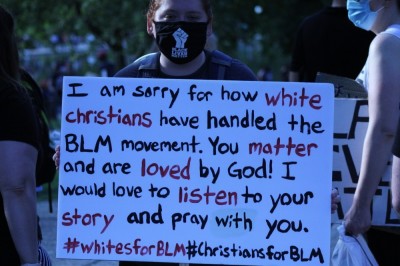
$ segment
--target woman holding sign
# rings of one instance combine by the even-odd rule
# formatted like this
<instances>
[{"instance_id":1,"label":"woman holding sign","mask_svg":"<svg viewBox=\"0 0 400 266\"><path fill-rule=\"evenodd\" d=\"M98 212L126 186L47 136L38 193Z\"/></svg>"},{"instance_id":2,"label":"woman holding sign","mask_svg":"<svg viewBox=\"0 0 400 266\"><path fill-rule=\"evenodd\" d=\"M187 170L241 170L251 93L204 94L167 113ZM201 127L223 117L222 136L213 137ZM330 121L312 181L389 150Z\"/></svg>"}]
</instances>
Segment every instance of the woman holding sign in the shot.
<instances>
[{"instance_id":1,"label":"woman holding sign","mask_svg":"<svg viewBox=\"0 0 400 266\"><path fill-rule=\"evenodd\" d=\"M219 51L207 51L205 47L207 40L212 34L212 24L213 16L210 0L150 0L147 15L147 31L155 40L160 52L145 55L126 67L116 73L114 77L135 78L155 78L178 79L239 80L256 81L257 79L255 75L250 68L241 62ZM178 263L128 262L120 262L119 265L178 265ZM60 150L57 146L54 158L57 167L59 164L59 154Z\"/></svg>"},{"instance_id":2,"label":"woman holding sign","mask_svg":"<svg viewBox=\"0 0 400 266\"><path fill-rule=\"evenodd\" d=\"M367 132L365 137L359 179L352 205L345 216L345 228L348 233L355 235L367 232L367 237L371 249L380 265L400 265L400 259L398 252L400 248L400 230L390 230L390 228L372 228L368 231L371 225L371 203L381 178L386 170L391 154L391 149L393 145L397 122L399 118L400 88L399 64L400 60L400 0L348 0L347 7L350 20L358 27L374 32L376 36L370 46L368 58L363 70L357 78L365 87L368 92L369 106L369 122Z\"/></svg>"},{"instance_id":3,"label":"woman holding sign","mask_svg":"<svg viewBox=\"0 0 400 266\"><path fill-rule=\"evenodd\" d=\"M212 33L212 17L211 0L150 0L147 15L147 31L155 40L160 52L146 55L140 58L128 66L118 72L114 77L135 78L154 78L177 79L237 80L256 81L256 77L249 67L237 60L219 51L207 51L205 47L207 39ZM120 262L120 266L127 265L162 265L161 263L141 262ZM333 200L332 211L335 211L337 207L337 191L332 193ZM58 147L54 159L57 165L59 164L59 149ZM178 263L170 264L168 265L178 265Z\"/></svg>"}]
</instances>

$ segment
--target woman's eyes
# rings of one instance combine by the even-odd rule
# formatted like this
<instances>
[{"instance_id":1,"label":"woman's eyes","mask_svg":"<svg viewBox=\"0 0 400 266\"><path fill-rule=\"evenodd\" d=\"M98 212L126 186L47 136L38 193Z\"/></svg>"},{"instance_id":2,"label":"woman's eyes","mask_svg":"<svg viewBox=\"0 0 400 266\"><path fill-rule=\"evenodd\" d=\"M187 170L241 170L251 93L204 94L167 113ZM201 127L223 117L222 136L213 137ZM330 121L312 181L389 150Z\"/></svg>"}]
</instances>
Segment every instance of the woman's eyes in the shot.
<instances>
[{"instance_id":1,"label":"woman's eyes","mask_svg":"<svg viewBox=\"0 0 400 266\"><path fill-rule=\"evenodd\" d=\"M169 20L173 20L177 17L174 15L166 15L165 14L164 19Z\"/></svg>"},{"instance_id":2,"label":"woman's eyes","mask_svg":"<svg viewBox=\"0 0 400 266\"><path fill-rule=\"evenodd\" d=\"M201 20L201 17L197 16L189 16L188 15L187 20L190 21L196 22Z\"/></svg>"},{"instance_id":3,"label":"woman's eyes","mask_svg":"<svg viewBox=\"0 0 400 266\"><path fill-rule=\"evenodd\" d=\"M197 15L186 15L183 20L185 21L194 22L198 22L202 20L202 17ZM183 18L174 14L167 14L165 15L164 16L164 20L167 21L181 21L182 19Z\"/></svg>"}]
</instances>

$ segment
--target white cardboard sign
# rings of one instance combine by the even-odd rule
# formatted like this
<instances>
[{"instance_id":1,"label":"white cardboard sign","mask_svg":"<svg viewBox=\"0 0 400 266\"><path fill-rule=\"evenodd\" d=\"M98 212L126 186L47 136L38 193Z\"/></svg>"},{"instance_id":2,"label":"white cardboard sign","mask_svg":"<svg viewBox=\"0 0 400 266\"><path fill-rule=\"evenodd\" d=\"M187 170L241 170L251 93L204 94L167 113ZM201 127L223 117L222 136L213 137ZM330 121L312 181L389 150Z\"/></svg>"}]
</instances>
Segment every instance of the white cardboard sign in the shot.
<instances>
[{"instance_id":1,"label":"white cardboard sign","mask_svg":"<svg viewBox=\"0 0 400 266\"><path fill-rule=\"evenodd\" d=\"M333 147L333 86L328 84L306 83L188 80L65 77L63 89L61 154L58 215L57 254L58 258L224 264L241 265L329 265L330 247L330 200Z\"/></svg>"}]
</instances>

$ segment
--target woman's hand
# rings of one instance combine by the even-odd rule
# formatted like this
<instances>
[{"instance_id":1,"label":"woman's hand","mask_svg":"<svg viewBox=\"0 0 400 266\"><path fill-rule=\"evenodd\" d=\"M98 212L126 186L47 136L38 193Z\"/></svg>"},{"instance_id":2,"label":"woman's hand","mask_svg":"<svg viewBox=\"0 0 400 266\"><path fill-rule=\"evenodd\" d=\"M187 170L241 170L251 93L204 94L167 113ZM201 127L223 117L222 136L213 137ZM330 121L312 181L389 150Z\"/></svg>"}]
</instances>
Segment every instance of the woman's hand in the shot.
<instances>
[{"instance_id":1,"label":"woman's hand","mask_svg":"<svg viewBox=\"0 0 400 266\"><path fill-rule=\"evenodd\" d=\"M53 156L53 160L55 163L56 169L60 168L59 167L60 161L60 147L58 144L55 149L55 154Z\"/></svg>"},{"instance_id":2,"label":"woman's hand","mask_svg":"<svg viewBox=\"0 0 400 266\"><path fill-rule=\"evenodd\" d=\"M357 236L357 235L365 233L370 227L371 225L371 216L370 209L368 204L363 204L363 206L358 206L353 200L353 203L351 207L347 213L345 215L344 220L345 230L346 234Z\"/></svg>"},{"instance_id":3,"label":"woman's hand","mask_svg":"<svg viewBox=\"0 0 400 266\"><path fill-rule=\"evenodd\" d=\"M332 214L335 213L338 208L338 204L340 201L340 197L339 193L337 189L332 189L331 194L331 212Z\"/></svg>"}]
</instances>

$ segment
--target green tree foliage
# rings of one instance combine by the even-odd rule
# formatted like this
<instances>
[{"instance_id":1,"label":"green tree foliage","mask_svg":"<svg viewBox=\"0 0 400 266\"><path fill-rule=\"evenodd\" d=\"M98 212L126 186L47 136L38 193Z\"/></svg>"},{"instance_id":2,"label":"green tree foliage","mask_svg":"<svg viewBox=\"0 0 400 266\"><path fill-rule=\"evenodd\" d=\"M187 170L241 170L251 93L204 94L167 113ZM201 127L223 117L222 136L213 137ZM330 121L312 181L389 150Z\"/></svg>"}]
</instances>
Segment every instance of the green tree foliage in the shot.
<instances>
[{"instance_id":1,"label":"green tree foliage","mask_svg":"<svg viewBox=\"0 0 400 266\"><path fill-rule=\"evenodd\" d=\"M275 70L275 79L279 79L280 68L289 62L293 43L298 26L305 17L317 11L323 7L330 4L330 0L310 0L306 1L294 0L234 0L226 1L220 0L214 2L215 19L214 24L214 30L217 34L219 38L219 45L222 50L234 55L242 60L252 67L255 71L261 67L268 66ZM239 44L244 45L245 49L239 49Z\"/></svg>"},{"instance_id":2,"label":"green tree foliage","mask_svg":"<svg viewBox=\"0 0 400 266\"><path fill-rule=\"evenodd\" d=\"M75 35L76 36L86 36L90 34L94 35L98 43L104 43L108 45L116 59L118 67L121 67L127 63L124 58L128 55L135 57L144 53L150 45L151 41L145 30L146 24L145 16L146 6L146 1L140 0L66 0L4 0L3 4L13 12L17 21L17 34L22 40L22 48L32 48L38 45L51 46L50 38L52 35L65 36Z\"/></svg>"},{"instance_id":3,"label":"green tree foliage","mask_svg":"<svg viewBox=\"0 0 400 266\"><path fill-rule=\"evenodd\" d=\"M39 45L50 46L50 36L56 34L60 36L65 35L87 36L89 34L95 36L97 43L106 43L110 48L117 63L117 67L121 67L133 59L149 51L152 46L152 40L146 32L146 21L145 14L148 2L143 0L12 0L3 0L2 3L13 12L17 20L18 34L22 41L22 48L31 48ZM267 65L275 69L288 62L296 30L299 24L304 17L318 10L324 5L329 4L329 0L311 0L305 1L291 0L213 0L214 12L213 28L218 40L219 49L244 61L254 69Z\"/></svg>"}]
</instances>

